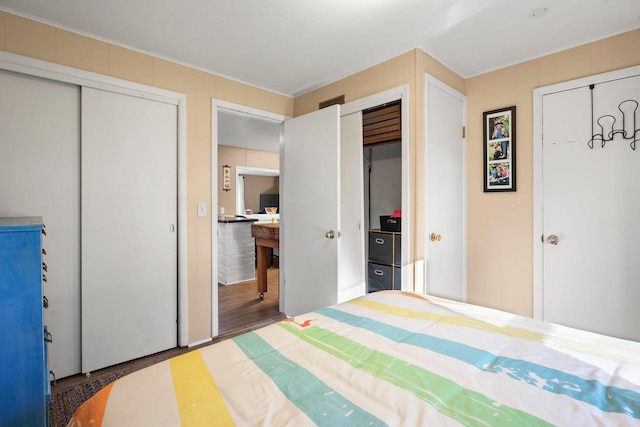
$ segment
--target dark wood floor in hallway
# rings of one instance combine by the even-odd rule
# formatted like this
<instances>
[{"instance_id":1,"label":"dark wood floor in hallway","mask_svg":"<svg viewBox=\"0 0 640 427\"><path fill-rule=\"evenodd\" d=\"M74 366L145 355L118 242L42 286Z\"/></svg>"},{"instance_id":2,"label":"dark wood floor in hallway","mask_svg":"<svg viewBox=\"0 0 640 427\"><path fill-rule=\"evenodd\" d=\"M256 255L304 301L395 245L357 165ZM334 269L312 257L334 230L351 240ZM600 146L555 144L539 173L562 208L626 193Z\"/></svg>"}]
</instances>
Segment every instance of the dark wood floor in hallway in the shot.
<instances>
[{"instance_id":1,"label":"dark wood floor in hallway","mask_svg":"<svg viewBox=\"0 0 640 427\"><path fill-rule=\"evenodd\" d=\"M259 298L256 279L232 285L218 285L219 311L219 332L222 339L227 333L236 333L248 331L272 322L283 319L284 315L279 310L279 269L273 266L267 270L268 291L264 295L264 301Z\"/></svg>"}]
</instances>

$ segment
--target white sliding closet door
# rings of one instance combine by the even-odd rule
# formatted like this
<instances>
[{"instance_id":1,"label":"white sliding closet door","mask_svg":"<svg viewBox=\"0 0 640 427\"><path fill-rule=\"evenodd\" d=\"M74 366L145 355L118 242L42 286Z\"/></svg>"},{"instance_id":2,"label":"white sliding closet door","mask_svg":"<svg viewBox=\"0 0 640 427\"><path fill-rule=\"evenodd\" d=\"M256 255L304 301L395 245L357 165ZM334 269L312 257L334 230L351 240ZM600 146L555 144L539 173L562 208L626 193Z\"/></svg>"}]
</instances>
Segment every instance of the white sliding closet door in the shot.
<instances>
[{"instance_id":1,"label":"white sliding closet door","mask_svg":"<svg viewBox=\"0 0 640 427\"><path fill-rule=\"evenodd\" d=\"M49 356L50 368L59 379L80 372L80 217L79 175L80 147L80 87L4 71L0 71L0 216L42 216L46 225L47 236L44 240L47 281L44 286L44 293L49 301L49 307L45 312L45 322L53 336L53 341L49 346Z\"/></svg>"},{"instance_id":2,"label":"white sliding closet door","mask_svg":"<svg viewBox=\"0 0 640 427\"><path fill-rule=\"evenodd\" d=\"M177 346L177 193L177 106L135 97L93 89L82 88L82 159L81 163L82 201L82 372L88 372Z\"/></svg>"}]
</instances>

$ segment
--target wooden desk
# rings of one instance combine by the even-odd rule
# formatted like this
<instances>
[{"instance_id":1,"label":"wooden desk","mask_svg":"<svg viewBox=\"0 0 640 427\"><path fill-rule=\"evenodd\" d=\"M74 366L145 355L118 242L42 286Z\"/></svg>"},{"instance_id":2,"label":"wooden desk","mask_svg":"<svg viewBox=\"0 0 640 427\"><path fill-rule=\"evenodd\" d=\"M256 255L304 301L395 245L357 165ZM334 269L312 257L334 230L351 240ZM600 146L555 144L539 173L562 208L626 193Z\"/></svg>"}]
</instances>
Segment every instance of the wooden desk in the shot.
<instances>
[{"instance_id":1,"label":"wooden desk","mask_svg":"<svg viewBox=\"0 0 640 427\"><path fill-rule=\"evenodd\" d=\"M273 248L279 248L279 223L264 223L260 224L252 224L251 229L251 235L255 238L255 242L257 247L257 273L258 291L262 300L264 297L264 293L267 292L267 270L270 256Z\"/></svg>"}]
</instances>

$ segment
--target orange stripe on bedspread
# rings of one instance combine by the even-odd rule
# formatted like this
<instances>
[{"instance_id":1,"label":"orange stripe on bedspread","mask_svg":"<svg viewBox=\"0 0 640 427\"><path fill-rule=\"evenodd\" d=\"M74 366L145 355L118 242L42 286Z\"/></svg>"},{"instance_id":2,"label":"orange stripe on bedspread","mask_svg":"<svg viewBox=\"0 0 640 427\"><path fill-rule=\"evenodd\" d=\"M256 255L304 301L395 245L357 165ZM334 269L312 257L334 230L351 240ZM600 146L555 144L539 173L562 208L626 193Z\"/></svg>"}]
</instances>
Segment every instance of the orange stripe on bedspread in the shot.
<instances>
[{"instance_id":1,"label":"orange stripe on bedspread","mask_svg":"<svg viewBox=\"0 0 640 427\"><path fill-rule=\"evenodd\" d=\"M84 427L88 426L95 427L101 427L103 420L106 406L109 396L115 382L111 382L97 393L80 407L68 424L67 427Z\"/></svg>"},{"instance_id":2,"label":"orange stripe on bedspread","mask_svg":"<svg viewBox=\"0 0 640 427\"><path fill-rule=\"evenodd\" d=\"M223 398L202 357L200 351L194 351L171 359L171 367L176 397L182 426L235 426L234 422Z\"/></svg>"}]
</instances>

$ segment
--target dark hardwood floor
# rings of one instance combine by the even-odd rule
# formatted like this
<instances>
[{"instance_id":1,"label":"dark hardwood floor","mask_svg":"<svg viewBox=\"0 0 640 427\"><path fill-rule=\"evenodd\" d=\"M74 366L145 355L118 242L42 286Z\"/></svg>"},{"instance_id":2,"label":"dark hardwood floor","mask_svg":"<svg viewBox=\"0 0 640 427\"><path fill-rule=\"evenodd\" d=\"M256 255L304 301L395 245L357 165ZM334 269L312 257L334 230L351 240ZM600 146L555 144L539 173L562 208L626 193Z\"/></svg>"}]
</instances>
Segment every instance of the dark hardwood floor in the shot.
<instances>
[{"instance_id":1,"label":"dark hardwood floor","mask_svg":"<svg viewBox=\"0 0 640 427\"><path fill-rule=\"evenodd\" d=\"M218 284L219 302L219 336L212 341L198 346L172 349L93 372L89 377L79 374L59 380L51 387L52 397L78 386L123 372L129 373L176 356L267 325L286 318L283 314L279 312L279 270L275 265L268 269L268 291L262 301L259 297L256 280L226 286Z\"/></svg>"},{"instance_id":2,"label":"dark hardwood floor","mask_svg":"<svg viewBox=\"0 0 640 427\"><path fill-rule=\"evenodd\" d=\"M284 318L283 314L279 312L279 288L278 284L279 272L277 267L273 266L267 270L268 291L264 295L263 301L259 297L256 280L253 280L231 285L218 285L219 311L219 332L221 337L230 332L248 331Z\"/></svg>"}]
</instances>

